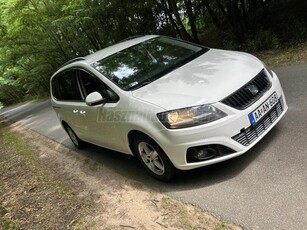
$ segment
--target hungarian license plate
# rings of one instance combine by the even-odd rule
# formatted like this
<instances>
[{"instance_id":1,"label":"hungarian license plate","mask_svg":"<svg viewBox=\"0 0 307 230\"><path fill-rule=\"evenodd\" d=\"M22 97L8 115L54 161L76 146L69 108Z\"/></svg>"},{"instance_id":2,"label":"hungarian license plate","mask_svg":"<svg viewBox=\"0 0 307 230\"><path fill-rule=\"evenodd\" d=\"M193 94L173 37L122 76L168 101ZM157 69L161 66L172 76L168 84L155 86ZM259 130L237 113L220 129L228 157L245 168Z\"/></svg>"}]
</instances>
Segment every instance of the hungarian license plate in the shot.
<instances>
[{"instance_id":1,"label":"hungarian license plate","mask_svg":"<svg viewBox=\"0 0 307 230\"><path fill-rule=\"evenodd\" d=\"M252 125L255 126L259 120L265 116L278 102L278 97L276 92L274 92L266 101L255 110L251 113L249 114L249 118Z\"/></svg>"}]
</instances>

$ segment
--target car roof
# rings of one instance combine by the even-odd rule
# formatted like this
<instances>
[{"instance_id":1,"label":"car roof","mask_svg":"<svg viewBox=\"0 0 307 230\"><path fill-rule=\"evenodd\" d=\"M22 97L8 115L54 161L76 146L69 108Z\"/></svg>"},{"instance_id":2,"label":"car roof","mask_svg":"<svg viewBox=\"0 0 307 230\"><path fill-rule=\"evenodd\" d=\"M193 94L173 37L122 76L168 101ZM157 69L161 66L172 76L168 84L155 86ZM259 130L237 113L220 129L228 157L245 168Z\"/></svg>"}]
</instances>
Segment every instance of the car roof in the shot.
<instances>
[{"instance_id":1,"label":"car roof","mask_svg":"<svg viewBox=\"0 0 307 230\"><path fill-rule=\"evenodd\" d=\"M60 68L54 75L55 75L59 72L60 72L71 64L84 63L88 64L89 65L102 59L112 55L120 51L135 45L142 42L159 36L160 35L145 35L147 36L142 36L135 38L129 39L131 38L125 39L125 40L110 46L88 55L84 57L78 57L71 60L67 62L62 66Z\"/></svg>"},{"instance_id":2,"label":"car roof","mask_svg":"<svg viewBox=\"0 0 307 230\"><path fill-rule=\"evenodd\" d=\"M148 36L143 36L131 39L128 38L128 39L110 46L96 52L85 57L85 61L86 60L88 64L91 64L106 57L110 56L113 54L130 47L147 40L157 37L159 35L146 35Z\"/></svg>"}]
</instances>

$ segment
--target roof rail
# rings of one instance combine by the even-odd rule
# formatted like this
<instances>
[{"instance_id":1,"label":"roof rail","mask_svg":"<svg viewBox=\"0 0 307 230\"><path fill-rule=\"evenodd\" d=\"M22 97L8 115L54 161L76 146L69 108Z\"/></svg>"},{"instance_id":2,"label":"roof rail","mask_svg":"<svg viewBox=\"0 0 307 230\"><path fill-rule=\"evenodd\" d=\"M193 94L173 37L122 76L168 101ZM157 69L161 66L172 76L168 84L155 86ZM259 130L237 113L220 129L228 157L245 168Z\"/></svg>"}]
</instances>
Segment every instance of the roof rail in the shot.
<instances>
[{"instance_id":1,"label":"roof rail","mask_svg":"<svg viewBox=\"0 0 307 230\"><path fill-rule=\"evenodd\" d=\"M130 40L141 37L145 36L143 35L133 35L135 36L131 36L116 43L119 43Z\"/></svg>"},{"instance_id":2,"label":"roof rail","mask_svg":"<svg viewBox=\"0 0 307 230\"><path fill-rule=\"evenodd\" d=\"M70 60L62 65L61 67L63 67L74 62L78 61L87 60L83 57L77 57L75 58Z\"/></svg>"}]
</instances>

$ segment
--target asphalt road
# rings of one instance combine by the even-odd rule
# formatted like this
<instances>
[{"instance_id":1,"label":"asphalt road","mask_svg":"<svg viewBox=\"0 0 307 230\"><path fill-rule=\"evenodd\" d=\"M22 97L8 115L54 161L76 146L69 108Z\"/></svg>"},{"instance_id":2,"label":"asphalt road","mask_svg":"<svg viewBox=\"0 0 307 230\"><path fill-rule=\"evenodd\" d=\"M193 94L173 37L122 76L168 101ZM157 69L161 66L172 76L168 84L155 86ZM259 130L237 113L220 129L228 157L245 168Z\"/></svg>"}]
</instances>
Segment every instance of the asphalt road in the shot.
<instances>
[{"instance_id":1,"label":"asphalt road","mask_svg":"<svg viewBox=\"0 0 307 230\"><path fill-rule=\"evenodd\" d=\"M163 183L156 181L146 174L134 157L129 156L94 146L90 146L84 150L77 150L78 153L95 160L96 162L125 177L142 183L151 188L157 190L181 201L193 204L215 215L220 217L224 220L240 224L249 229L307 229L307 223L307 114L307 64L275 69L282 83L289 107L289 111L276 127L259 143L251 150L241 157L215 165L191 171L181 172L171 183ZM43 102L35 104L8 108L0 110L0 115L6 116L15 122L26 126L50 138L71 148L75 149L68 138L67 134L62 130L49 102Z\"/></svg>"}]
</instances>

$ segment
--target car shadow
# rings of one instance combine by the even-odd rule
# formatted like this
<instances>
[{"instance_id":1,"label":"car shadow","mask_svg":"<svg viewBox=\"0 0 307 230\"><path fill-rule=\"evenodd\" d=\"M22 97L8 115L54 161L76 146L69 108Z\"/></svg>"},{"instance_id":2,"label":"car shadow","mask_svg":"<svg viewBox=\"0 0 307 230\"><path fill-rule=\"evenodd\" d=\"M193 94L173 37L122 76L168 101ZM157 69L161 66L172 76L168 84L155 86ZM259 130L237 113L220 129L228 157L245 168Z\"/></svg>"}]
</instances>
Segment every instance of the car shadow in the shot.
<instances>
[{"instance_id":1,"label":"car shadow","mask_svg":"<svg viewBox=\"0 0 307 230\"><path fill-rule=\"evenodd\" d=\"M252 163L256 161L261 154L265 154L265 150L272 140L278 138L279 130L277 125L258 143L250 150L244 154L236 158L227 161L212 165L192 170L178 172L174 179L168 182L160 182L151 177L142 167L136 157L131 156L89 144L85 149L81 150L76 149L70 144L66 147L73 148L78 153L100 164L128 179L141 183L150 188L160 192L168 192L189 190L211 186L215 184L222 183L231 179L239 175Z\"/></svg>"},{"instance_id":2,"label":"car shadow","mask_svg":"<svg viewBox=\"0 0 307 230\"><path fill-rule=\"evenodd\" d=\"M278 139L278 135L280 134L279 129L282 129L283 122L280 122L256 145L250 150L243 155L227 161L193 170L185 171L179 171L175 178L171 181L166 183L158 181L151 177L142 167L136 157L131 156L89 144L85 149L81 150L76 149L66 135L63 129L50 131L54 125L44 126L45 136L69 148L100 165L111 170L114 174L118 174L124 177L145 185L148 187L161 192L167 192L185 190L189 190L211 186L215 184L222 183L238 176L252 163L256 161L259 156L266 153L265 149L267 148L274 139ZM38 123L45 122L43 118L37 119L36 115L30 119L29 117L37 113L35 112L40 111L40 114L47 115L50 111L50 102L44 102L46 103L37 104L26 110L20 111L21 114L15 115L13 118L13 123L18 123L18 121L24 121L28 126L30 122L35 127ZM57 140L57 136L63 136L61 141ZM41 130L37 129L37 132L42 133Z\"/></svg>"}]
</instances>

